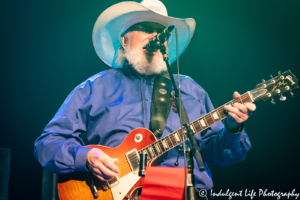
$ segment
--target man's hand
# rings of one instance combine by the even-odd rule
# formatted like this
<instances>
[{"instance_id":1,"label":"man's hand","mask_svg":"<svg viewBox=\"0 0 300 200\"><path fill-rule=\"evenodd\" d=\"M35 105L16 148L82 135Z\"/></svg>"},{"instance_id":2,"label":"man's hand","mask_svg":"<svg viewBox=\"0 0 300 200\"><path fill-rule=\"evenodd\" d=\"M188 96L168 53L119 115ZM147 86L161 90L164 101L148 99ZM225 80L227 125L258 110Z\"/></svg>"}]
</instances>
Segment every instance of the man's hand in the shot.
<instances>
[{"instance_id":1,"label":"man's hand","mask_svg":"<svg viewBox=\"0 0 300 200\"><path fill-rule=\"evenodd\" d=\"M86 158L86 162L90 169L91 173L101 180L104 181L108 181L114 177L118 176L120 172L118 168L114 163L119 161L115 158L113 159L111 158L101 150L97 148L92 148L88 153Z\"/></svg>"},{"instance_id":2,"label":"man's hand","mask_svg":"<svg viewBox=\"0 0 300 200\"><path fill-rule=\"evenodd\" d=\"M227 126L230 130L234 130L238 128L240 124L247 120L250 116L251 116L252 112L256 110L256 105L252 103L247 103L249 102L242 104L238 103L234 103L233 106L227 105L224 107L227 111L229 116L228 117L226 121L227 122ZM240 95L238 92L234 92L233 96L235 99L240 97Z\"/></svg>"}]
</instances>

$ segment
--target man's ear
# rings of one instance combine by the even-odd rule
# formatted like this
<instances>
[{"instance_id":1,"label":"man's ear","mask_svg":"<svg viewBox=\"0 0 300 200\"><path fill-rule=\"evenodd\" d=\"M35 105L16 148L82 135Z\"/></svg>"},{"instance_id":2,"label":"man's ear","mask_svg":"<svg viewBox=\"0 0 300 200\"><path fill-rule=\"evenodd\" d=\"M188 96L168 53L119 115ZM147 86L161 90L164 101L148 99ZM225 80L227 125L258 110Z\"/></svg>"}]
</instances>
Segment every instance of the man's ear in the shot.
<instances>
[{"instance_id":1,"label":"man's ear","mask_svg":"<svg viewBox=\"0 0 300 200\"><path fill-rule=\"evenodd\" d=\"M127 43L125 35L121 35L121 40L123 49L125 49L127 47Z\"/></svg>"}]
</instances>

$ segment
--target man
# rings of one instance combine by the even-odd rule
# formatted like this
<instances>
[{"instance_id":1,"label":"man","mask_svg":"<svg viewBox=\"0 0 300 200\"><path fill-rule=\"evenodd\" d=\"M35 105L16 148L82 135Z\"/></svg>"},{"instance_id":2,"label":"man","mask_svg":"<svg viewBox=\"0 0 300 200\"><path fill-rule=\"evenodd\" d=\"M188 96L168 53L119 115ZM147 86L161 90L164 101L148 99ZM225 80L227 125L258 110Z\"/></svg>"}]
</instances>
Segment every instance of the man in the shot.
<instances>
[{"instance_id":1,"label":"man","mask_svg":"<svg viewBox=\"0 0 300 200\"><path fill-rule=\"evenodd\" d=\"M179 53L182 54L193 36L196 22L192 19L181 19L169 17L164 5L159 0L144 0L140 4L135 2L123 2L114 5L107 9L101 14L96 22L93 33L93 41L97 54L105 63L114 68L95 75L75 88L67 98L55 116L46 127L43 133L35 142L35 156L42 166L58 174L64 174L87 170L86 165L90 167L91 173L105 182L118 175L120 171L115 164L119 160L110 157L99 149L86 147L83 145L92 144L97 144L109 147L116 147L121 144L129 132L138 127L144 127L150 130L151 108L151 102L153 90L153 83L156 77L167 70L160 51L151 53L143 48L155 35L171 24L175 24L178 29L179 45ZM227 106L228 116L224 126L220 121L196 136L204 162L216 165L227 165L242 161L250 147L250 142L244 130L243 122L247 120L251 112L255 110L255 105L251 103L241 104L237 103L233 106ZM182 100L191 122L214 109L206 92L188 76L181 76ZM195 165L196 187L203 189L211 189L213 185L208 168L202 173ZM180 128L179 118L175 111L169 113L164 131L161 138ZM167 156L158 166L173 167L178 153L177 147L168 152ZM176 59L175 40L174 36L164 43L168 50L169 59L172 64ZM179 162L179 168L184 166L183 157L181 152ZM83 142L82 138L85 133L87 144ZM235 91L234 98L239 98L239 94Z\"/></svg>"}]
</instances>

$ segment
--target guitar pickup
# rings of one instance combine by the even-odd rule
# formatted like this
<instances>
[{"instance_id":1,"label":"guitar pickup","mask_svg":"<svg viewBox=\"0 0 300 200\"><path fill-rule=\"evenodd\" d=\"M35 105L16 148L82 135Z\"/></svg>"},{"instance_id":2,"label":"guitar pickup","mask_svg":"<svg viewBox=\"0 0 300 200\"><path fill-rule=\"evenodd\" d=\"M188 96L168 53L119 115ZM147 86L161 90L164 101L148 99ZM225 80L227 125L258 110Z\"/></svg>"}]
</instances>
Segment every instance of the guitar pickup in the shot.
<instances>
[{"instance_id":1,"label":"guitar pickup","mask_svg":"<svg viewBox=\"0 0 300 200\"><path fill-rule=\"evenodd\" d=\"M126 157L128 162L130 166L132 171L134 174L138 172L139 168L139 155L136 149L134 149L126 153Z\"/></svg>"}]
</instances>

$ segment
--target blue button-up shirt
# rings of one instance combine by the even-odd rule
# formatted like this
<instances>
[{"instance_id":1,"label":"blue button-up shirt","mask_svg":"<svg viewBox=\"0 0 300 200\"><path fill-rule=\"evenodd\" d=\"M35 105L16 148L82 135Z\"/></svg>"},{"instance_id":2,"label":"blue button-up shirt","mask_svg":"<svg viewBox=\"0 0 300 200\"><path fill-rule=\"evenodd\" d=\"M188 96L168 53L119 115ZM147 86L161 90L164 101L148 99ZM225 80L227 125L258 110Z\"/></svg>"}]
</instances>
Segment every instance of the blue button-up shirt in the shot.
<instances>
[{"instance_id":1,"label":"blue button-up shirt","mask_svg":"<svg viewBox=\"0 0 300 200\"><path fill-rule=\"evenodd\" d=\"M86 171L85 163L87 154L90 148L83 146L85 145L82 138L85 133L86 137L86 145L91 144L97 144L111 147L115 147L122 143L127 134L134 129L140 127L150 128L151 103L153 88L154 76L141 77L130 65L125 64L122 68L104 71L91 77L74 89L64 102L54 117L45 128L41 136L35 142L35 150L34 155L42 166L58 174L63 174L81 171ZM239 162L243 160L247 152L251 147L250 142L244 130L238 133L231 133L225 129L221 121L195 136L198 142L204 162L215 165L227 165ZM194 81L190 77L181 75L180 77L182 96L182 100L188 114L189 120L193 121L214 109L207 93ZM206 165L205 172L200 172L195 161L195 166L196 188L212 189L212 181L210 173ZM180 128L180 123L178 115L171 111L167 120L167 124L162 136L162 138ZM158 165L162 166L174 167L174 163L178 154L178 148L176 147L169 151L167 157ZM183 153L180 153L179 163L179 167L184 167Z\"/></svg>"}]
</instances>

